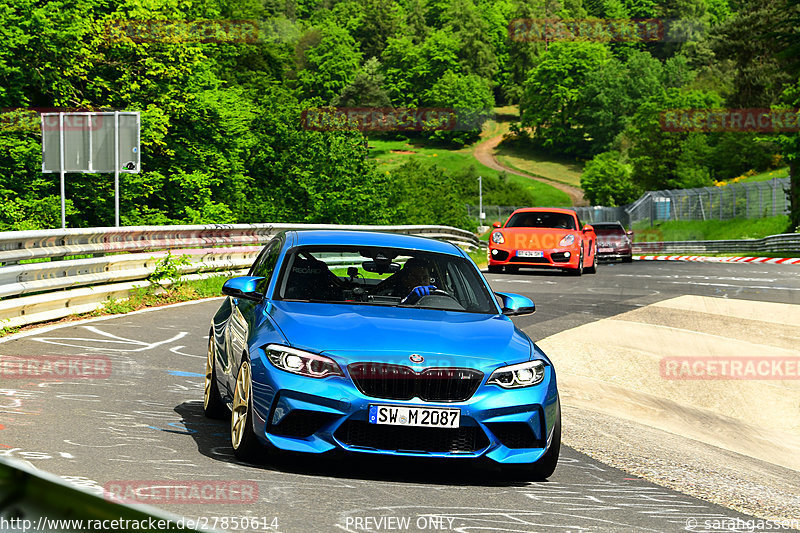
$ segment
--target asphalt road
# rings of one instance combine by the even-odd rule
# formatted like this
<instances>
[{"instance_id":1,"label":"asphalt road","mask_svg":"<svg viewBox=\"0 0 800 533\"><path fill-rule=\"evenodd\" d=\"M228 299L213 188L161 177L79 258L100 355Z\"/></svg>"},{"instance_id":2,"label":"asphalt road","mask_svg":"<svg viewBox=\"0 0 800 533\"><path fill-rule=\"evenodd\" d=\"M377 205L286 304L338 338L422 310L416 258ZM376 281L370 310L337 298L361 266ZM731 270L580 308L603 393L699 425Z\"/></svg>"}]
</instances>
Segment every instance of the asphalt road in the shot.
<instances>
[{"instance_id":1,"label":"asphalt road","mask_svg":"<svg viewBox=\"0 0 800 533\"><path fill-rule=\"evenodd\" d=\"M506 479L497 473L457 461L453 464L353 459L331 462L291 456L266 465L243 465L233 458L226 424L205 419L202 414L203 371L209 321L220 300L211 300L41 331L0 344L0 355L43 356L80 355L108 357L112 373L101 378L67 382L4 378L0 385L0 456L18 458L97 492L104 486L149 482L235 482L255 489L254 498L232 502L219 495L210 503L159 503L157 507L189 517L207 517L209 526L225 526L221 518L258 517L258 531L269 525L282 532L331 531L562 531L720 531L719 524L727 524L725 531L748 531L750 517L646 482L566 448L550 481L537 483ZM800 304L800 278L797 267L740 264L639 262L632 264L602 265L598 274L577 278L555 273L486 274L494 289L531 295L537 306L537 313L517 321L535 340L573 327L679 295L690 294Z\"/></svg>"}]
</instances>

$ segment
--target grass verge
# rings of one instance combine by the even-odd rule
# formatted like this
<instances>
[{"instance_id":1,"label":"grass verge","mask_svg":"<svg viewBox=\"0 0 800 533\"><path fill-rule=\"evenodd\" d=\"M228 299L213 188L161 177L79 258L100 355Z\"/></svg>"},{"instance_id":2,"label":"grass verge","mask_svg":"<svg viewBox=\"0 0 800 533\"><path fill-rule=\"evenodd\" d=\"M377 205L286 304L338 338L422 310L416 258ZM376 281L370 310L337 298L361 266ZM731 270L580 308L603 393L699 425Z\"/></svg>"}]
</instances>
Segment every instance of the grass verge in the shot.
<instances>
[{"instance_id":1,"label":"grass verge","mask_svg":"<svg viewBox=\"0 0 800 533\"><path fill-rule=\"evenodd\" d=\"M789 222L787 216L776 216L757 219L710 220L704 221L668 221L657 224L651 228L647 222L642 222L634 225L634 242L672 241L737 239L760 238L777 234L785 233Z\"/></svg>"},{"instance_id":2,"label":"grass verge","mask_svg":"<svg viewBox=\"0 0 800 533\"><path fill-rule=\"evenodd\" d=\"M480 248L474 251L470 252L469 251L469 255L479 268L482 269L486 268L488 264L486 249Z\"/></svg>"},{"instance_id":3,"label":"grass verge","mask_svg":"<svg viewBox=\"0 0 800 533\"><path fill-rule=\"evenodd\" d=\"M789 166L770 170L759 173L755 173L755 171L751 171L733 179L720 182L718 183L747 183L767 181L774 179L789 178Z\"/></svg>"},{"instance_id":4,"label":"grass verge","mask_svg":"<svg viewBox=\"0 0 800 533\"><path fill-rule=\"evenodd\" d=\"M152 285L134 290L128 299L110 299L105 302L102 307L91 312L71 315L61 319L16 327L5 327L0 329L0 338L9 335L22 331L41 327L48 325L96 317L127 313L147 308L156 307L177 303L220 296L222 287L225 281L231 278L227 275L220 275L197 280L185 280L165 287L160 285Z\"/></svg>"},{"instance_id":5,"label":"grass verge","mask_svg":"<svg viewBox=\"0 0 800 533\"><path fill-rule=\"evenodd\" d=\"M206 298L220 296L222 286L229 276L214 276L208 278L193 280L180 281L169 286L153 285L134 290L128 298L116 300L110 299L105 302L102 308L83 315L88 317L127 313L141 309Z\"/></svg>"},{"instance_id":6,"label":"grass verge","mask_svg":"<svg viewBox=\"0 0 800 533\"><path fill-rule=\"evenodd\" d=\"M370 139L369 143L371 157L376 161L379 171L388 173L410 160L415 159L420 160L425 164L436 165L449 172L460 172L472 167L483 177L499 177L501 173L478 162L472 155L472 146L456 150L451 150L436 146L432 146L401 140ZM546 206L570 206L571 202L567 194L549 185L534 180L519 176L506 174L506 179L510 182L518 184L532 195L537 205ZM477 204L477 184L476 193L475 203Z\"/></svg>"},{"instance_id":7,"label":"grass verge","mask_svg":"<svg viewBox=\"0 0 800 533\"><path fill-rule=\"evenodd\" d=\"M583 170L583 163L573 160L558 158L535 149L514 144L510 145L503 143L498 146L496 153L496 159L503 165L512 169L532 175L554 181L581 188L580 177Z\"/></svg>"}]
</instances>

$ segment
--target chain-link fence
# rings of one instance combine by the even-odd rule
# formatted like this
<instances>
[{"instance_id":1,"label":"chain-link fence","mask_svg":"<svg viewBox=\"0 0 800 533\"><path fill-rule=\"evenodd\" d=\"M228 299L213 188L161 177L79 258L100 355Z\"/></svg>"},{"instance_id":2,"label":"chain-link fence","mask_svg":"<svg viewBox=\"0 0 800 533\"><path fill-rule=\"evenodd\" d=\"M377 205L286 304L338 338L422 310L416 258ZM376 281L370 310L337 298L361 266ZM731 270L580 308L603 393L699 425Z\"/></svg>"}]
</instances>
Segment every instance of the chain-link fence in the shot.
<instances>
[{"instance_id":1,"label":"chain-link fence","mask_svg":"<svg viewBox=\"0 0 800 533\"><path fill-rule=\"evenodd\" d=\"M747 183L735 183L720 187L712 187L655 191L648 192L633 203L623 207L573 207L583 223L610 222L619 221L628 228L642 221L648 221L651 225L656 221L679 220L721 220L737 218L760 218L788 214L790 210L790 202L787 192L789 188L790 178L782 178L767 181ZM483 205L485 216L483 223L489 225L495 221L504 222L515 209L528 206L507 206ZM478 206L467 205L468 215L479 221Z\"/></svg>"}]
</instances>

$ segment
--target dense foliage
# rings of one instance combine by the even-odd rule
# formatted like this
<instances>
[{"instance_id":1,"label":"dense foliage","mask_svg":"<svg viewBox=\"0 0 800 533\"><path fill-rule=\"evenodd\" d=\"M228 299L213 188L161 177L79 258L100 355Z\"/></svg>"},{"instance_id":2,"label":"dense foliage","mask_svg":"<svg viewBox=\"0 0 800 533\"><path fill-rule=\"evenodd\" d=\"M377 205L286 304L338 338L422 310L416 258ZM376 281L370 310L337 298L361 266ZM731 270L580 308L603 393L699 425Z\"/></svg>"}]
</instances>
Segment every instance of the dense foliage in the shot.
<instances>
[{"instance_id":1,"label":"dense foliage","mask_svg":"<svg viewBox=\"0 0 800 533\"><path fill-rule=\"evenodd\" d=\"M800 224L798 134L668 132L658 122L663 111L678 108L800 106L798 74L798 0L187 0L124 0L112 3L99 0L7 0L0 8L0 109L0 230L58 227L60 214L58 177L41 173L41 138L38 125L24 109L125 109L142 111L142 173L122 175L122 223L128 224L217 223L278 221L362 223L447 223L470 227L463 204L477 202L473 175L414 163L381 173L367 155L368 136L356 129L313 130L303 124L303 110L328 106L452 108L457 112L458 128L402 133L414 141L460 147L475 141L493 106L520 105L519 138L540 148L589 160L582 184L592 202L620 205L648 189L698 186L788 162L793 170L794 225ZM657 19L675 21L666 40L637 42L596 39L536 39L508 24L516 19ZM109 225L113 219L113 192L110 174L72 174L67 179L68 226ZM533 199L504 179L484 181L488 201L520 205ZM256 31L241 38L213 21L247 21Z\"/></svg>"},{"instance_id":2,"label":"dense foliage","mask_svg":"<svg viewBox=\"0 0 800 533\"><path fill-rule=\"evenodd\" d=\"M535 52L520 92L521 121L516 134L536 147L588 160L581 182L587 197L595 204L619 205L630 201L646 190L710 186L753 170L760 171L789 163L791 167L793 208L790 230L800 226L800 144L796 127L794 131L734 131L701 129L672 131L664 126L664 114L675 110L798 109L798 72L800 68L800 5L797 0L688 0L680 2L651 2L587 0L568 8L568 17L655 18L674 21L665 27L667 37L648 42L578 39L550 43L546 50Z\"/></svg>"}]
</instances>

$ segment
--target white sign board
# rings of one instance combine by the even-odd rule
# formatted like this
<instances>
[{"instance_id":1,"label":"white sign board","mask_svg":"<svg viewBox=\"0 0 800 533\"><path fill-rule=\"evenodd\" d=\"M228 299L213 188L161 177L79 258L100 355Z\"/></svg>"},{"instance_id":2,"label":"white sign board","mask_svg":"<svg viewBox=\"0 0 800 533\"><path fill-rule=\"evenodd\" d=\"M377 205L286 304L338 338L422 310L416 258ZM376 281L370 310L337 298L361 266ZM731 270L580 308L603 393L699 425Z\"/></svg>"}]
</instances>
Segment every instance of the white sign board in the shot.
<instances>
[{"instance_id":1,"label":"white sign board","mask_svg":"<svg viewBox=\"0 0 800 533\"><path fill-rule=\"evenodd\" d=\"M138 173L140 169L140 117L138 112L115 111L111 112L79 112L41 113L42 141L42 173L59 173L61 184L61 210L62 228L66 227L65 210L65 173L70 172L97 173L114 173L115 209L115 225L119 227L119 173Z\"/></svg>"},{"instance_id":2,"label":"white sign board","mask_svg":"<svg viewBox=\"0 0 800 533\"><path fill-rule=\"evenodd\" d=\"M72 172L104 173L138 173L140 169L140 118L138 112L72 112L68 113L41 113L42 139L42 172L47 173Z\"/></svg>"}]
</instances>

